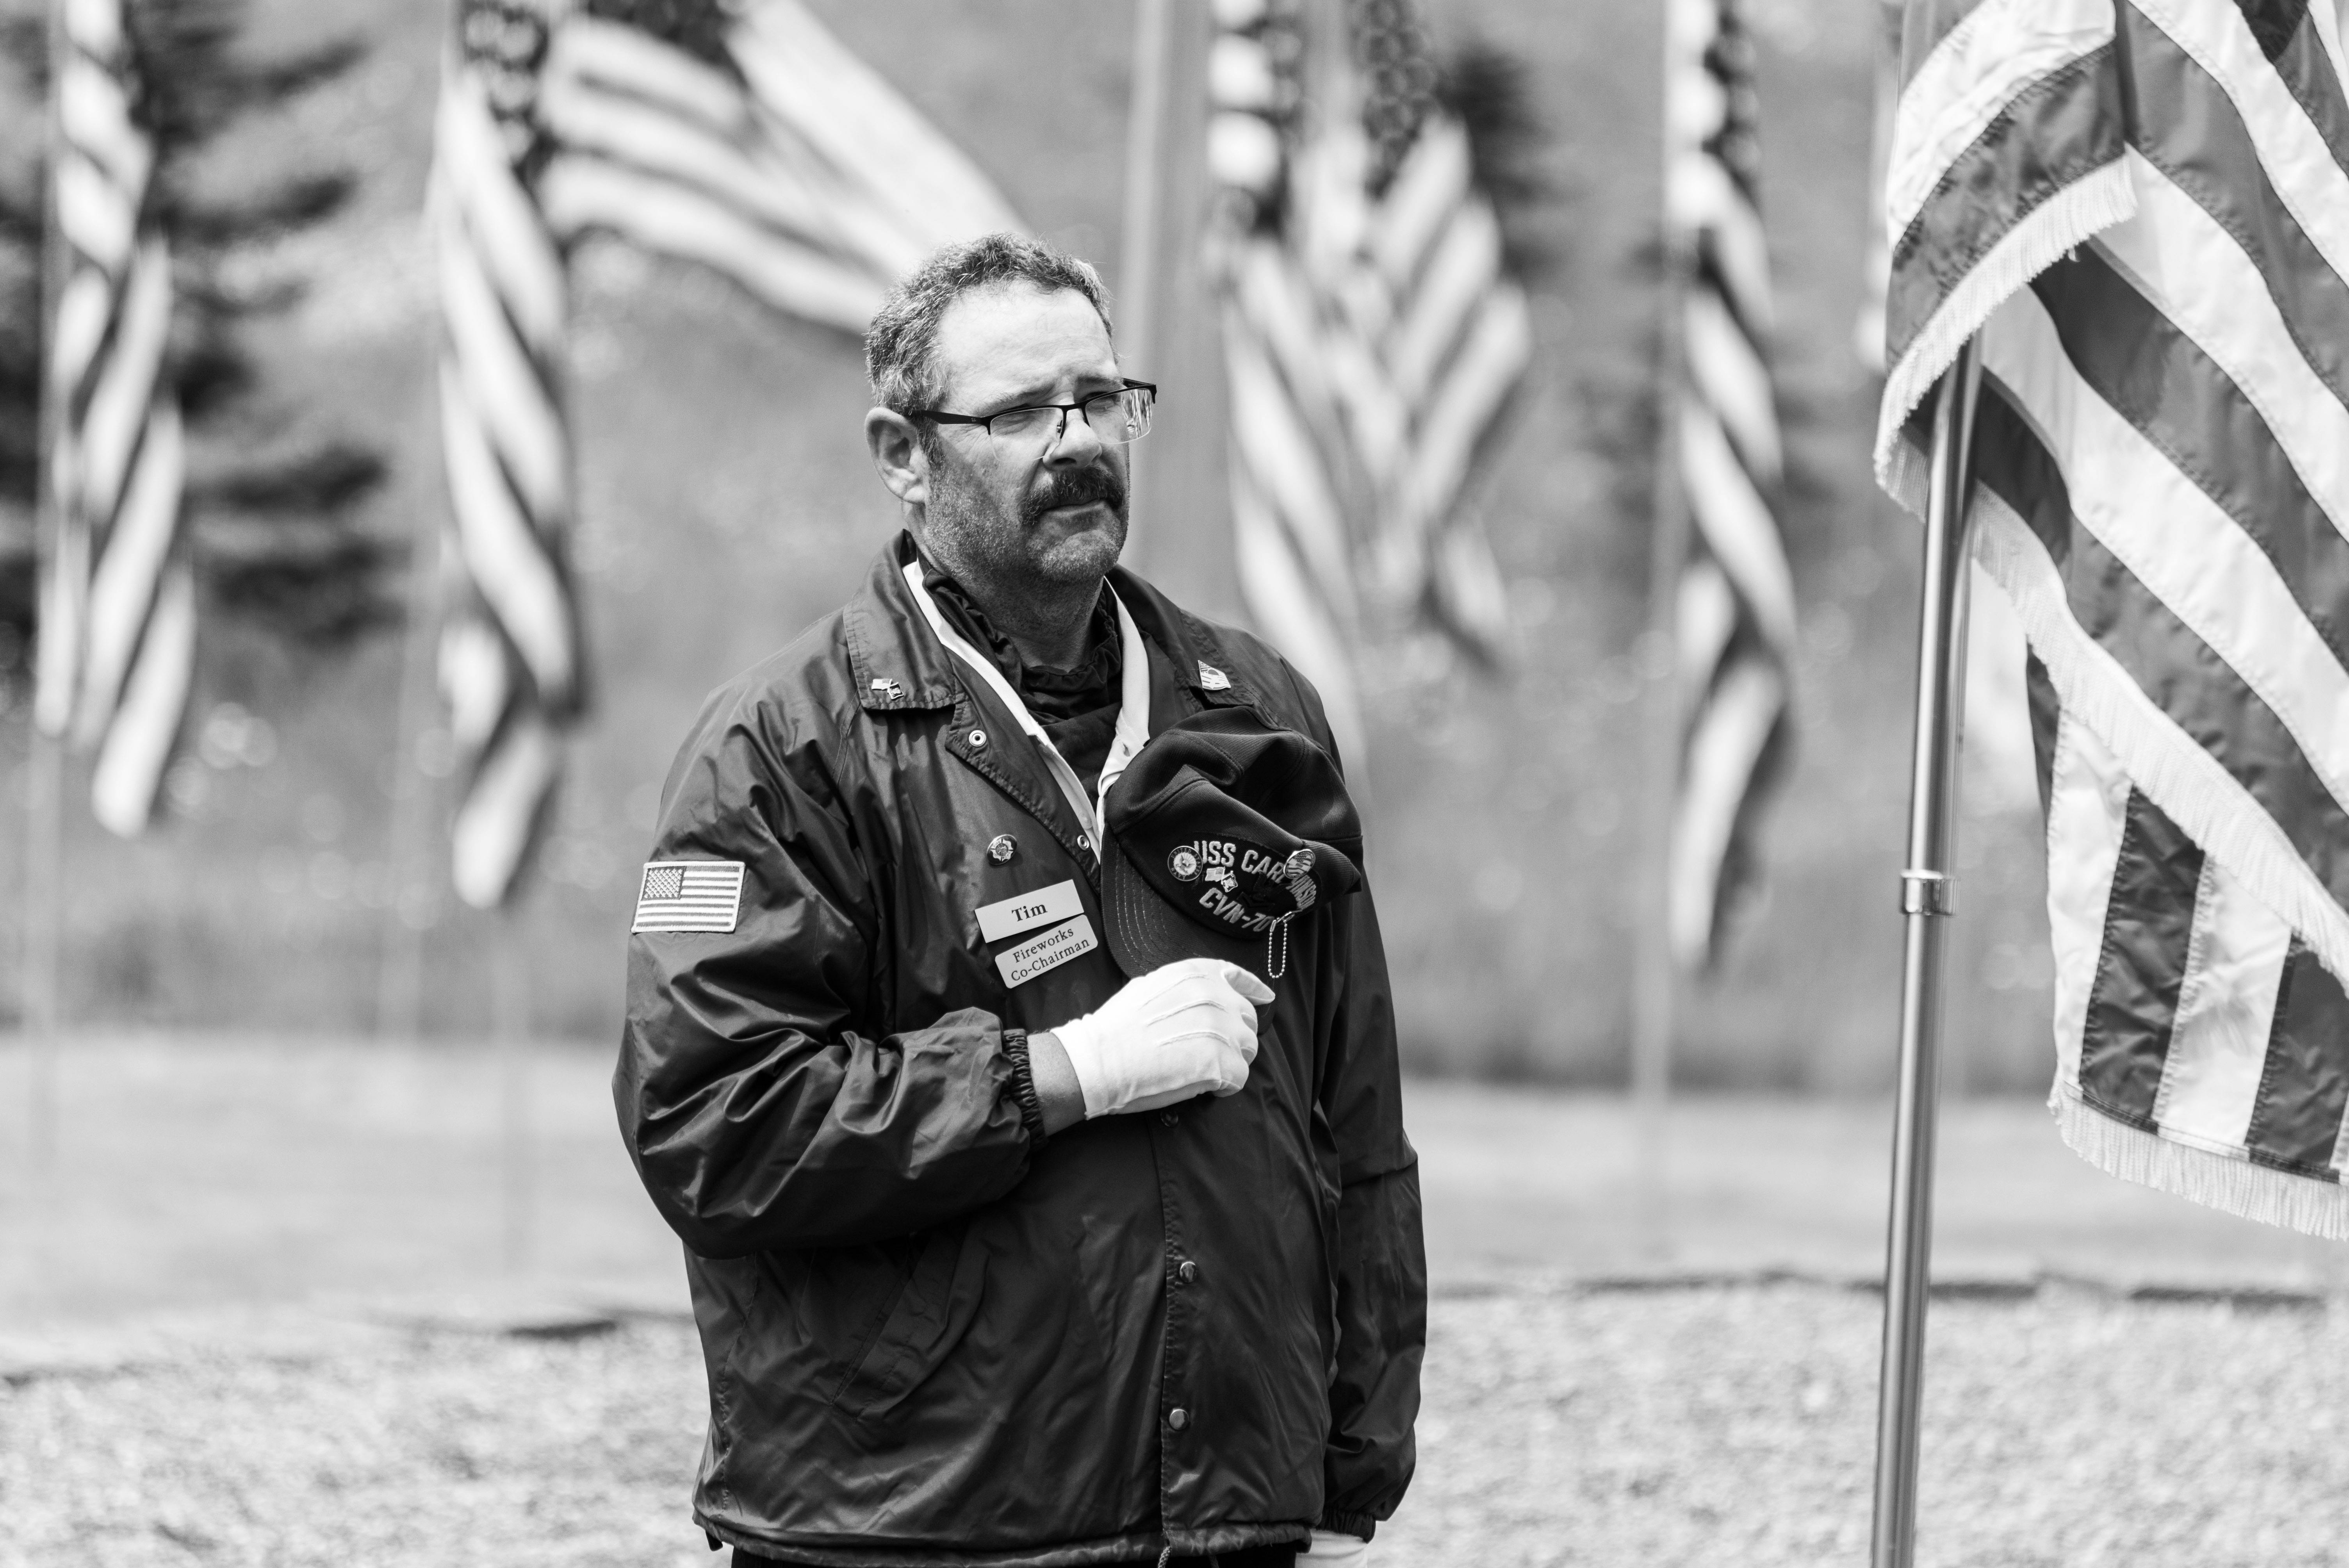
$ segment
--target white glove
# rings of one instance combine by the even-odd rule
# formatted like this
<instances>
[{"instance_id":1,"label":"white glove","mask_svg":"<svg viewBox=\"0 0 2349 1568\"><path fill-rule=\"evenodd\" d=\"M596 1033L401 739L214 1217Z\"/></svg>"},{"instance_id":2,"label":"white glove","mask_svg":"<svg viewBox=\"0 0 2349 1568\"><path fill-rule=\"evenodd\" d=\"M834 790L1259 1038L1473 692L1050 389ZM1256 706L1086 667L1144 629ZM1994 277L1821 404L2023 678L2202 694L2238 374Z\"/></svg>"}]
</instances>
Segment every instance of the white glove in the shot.
<instances>
[{"instance_id":1,"label":"white glove","mask_svg":"<svg viewBox=\"0 0 2349 1568\"><path fill-rule=\"evenodd\" d=\"M1353 1536L1316 1528L1313 1532L1309 1546L1298 1556L1297 1563L1332 1565L1338 1568L1369 1568L1371 1558L1371 1542Z\"/></svg>"},{"instance_id":2,"label":"white glove","mask_svg":"<svg viewBox=\"0 0 2349 1568\"><path fill-rule=\"evenodd\" d=\"M1152 1109L1206 1093L1226 1097L1244 1088L1257 1046L1255 1005L1272 1001L1273 992L1253 974L1226 961L1201 957L1178 960L1130 981L1096 1011L1053 1028L1078 1081L1087 1118Z\"/></svg>"}]
</instances>

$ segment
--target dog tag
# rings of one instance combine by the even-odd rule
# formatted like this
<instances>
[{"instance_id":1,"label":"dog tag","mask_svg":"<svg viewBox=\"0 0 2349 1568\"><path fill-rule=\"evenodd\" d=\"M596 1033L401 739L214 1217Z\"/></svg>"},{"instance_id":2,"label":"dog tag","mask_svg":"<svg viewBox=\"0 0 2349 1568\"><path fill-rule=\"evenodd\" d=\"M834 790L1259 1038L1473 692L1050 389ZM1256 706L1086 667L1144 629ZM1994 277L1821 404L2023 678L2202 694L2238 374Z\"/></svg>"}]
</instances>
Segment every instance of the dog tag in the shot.
<instances>
[{"instance_id":1,"label":"dog tag","mask_svg":"<svg viewBox=\"0 0 2349 1568\"><path fill-rule=\"evenodd\" d=\"M1063 921L1082 913L1082 902L1073 879L978 908L977 916L982 937L988 943L999 942L1015 934L1043 925Z\"/></svg>"}]
</instances>

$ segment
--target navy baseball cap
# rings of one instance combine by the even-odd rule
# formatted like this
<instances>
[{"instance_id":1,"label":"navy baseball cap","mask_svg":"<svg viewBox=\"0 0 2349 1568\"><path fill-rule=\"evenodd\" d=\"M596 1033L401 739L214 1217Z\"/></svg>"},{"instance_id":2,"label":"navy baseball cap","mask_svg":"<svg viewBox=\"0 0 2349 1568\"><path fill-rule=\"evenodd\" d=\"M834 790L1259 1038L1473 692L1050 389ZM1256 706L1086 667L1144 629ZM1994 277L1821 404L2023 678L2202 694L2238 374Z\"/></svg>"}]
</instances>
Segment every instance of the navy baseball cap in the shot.
<instances>
[{"instance_id":1,"label":"navy baseball cap","mask_svg":"<svg viewBox=\"0 0 2349 1568\"><path fill-rule=\"evenodd\" d=\"M1361 823L1333 758L1306 735L1273 727L1250 709L1226 707L1193 715L1152 738L1112 786L1104 803L1108 842L1102 864L1102 904L1110 952L1128 976L1139 976L1170 962L1195 956L1223 958L1273 979L1285 970L1287 925L1321 903L1361 887Z\"/></svg>"}]
</instances>

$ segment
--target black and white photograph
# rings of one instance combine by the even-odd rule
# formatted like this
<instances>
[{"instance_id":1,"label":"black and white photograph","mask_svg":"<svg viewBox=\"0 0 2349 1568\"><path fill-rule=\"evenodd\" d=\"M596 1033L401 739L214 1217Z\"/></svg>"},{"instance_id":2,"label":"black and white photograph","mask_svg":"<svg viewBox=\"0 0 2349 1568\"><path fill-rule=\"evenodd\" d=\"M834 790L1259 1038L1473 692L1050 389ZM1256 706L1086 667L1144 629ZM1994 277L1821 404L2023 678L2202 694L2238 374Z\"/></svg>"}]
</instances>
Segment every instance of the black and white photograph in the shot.
<instances>
[{"instance_id":1,"label":"black and white photograph","mask_svg":"<svg viewBox=\"0 0 2349 1568\"><path fill-rule=\"evenodd\" d=\"M0 0L0 1568L2349 1568L2349 0Z\"/></svg>"}]
</instances>

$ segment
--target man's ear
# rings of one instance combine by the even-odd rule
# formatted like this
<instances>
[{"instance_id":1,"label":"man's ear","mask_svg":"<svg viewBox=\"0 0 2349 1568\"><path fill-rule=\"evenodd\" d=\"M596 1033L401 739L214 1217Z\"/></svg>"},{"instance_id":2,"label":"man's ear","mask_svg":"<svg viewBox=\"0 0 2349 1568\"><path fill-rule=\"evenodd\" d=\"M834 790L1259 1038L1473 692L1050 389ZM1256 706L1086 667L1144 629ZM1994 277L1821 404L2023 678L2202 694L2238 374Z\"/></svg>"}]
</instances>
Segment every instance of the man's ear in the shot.
<instances>
[{"instance_id":1,"label":"man's ear","mask_svg":"<svg viewBox=\"0 0 2349 1568\"><path fill-rule=\"evenodd\" d=\"M927 500L928 458L915 425L904 416L878 406L869 410L864 422L868 447L883 482L904 505L923 506Z\"/></svg>"}]
</instances>

